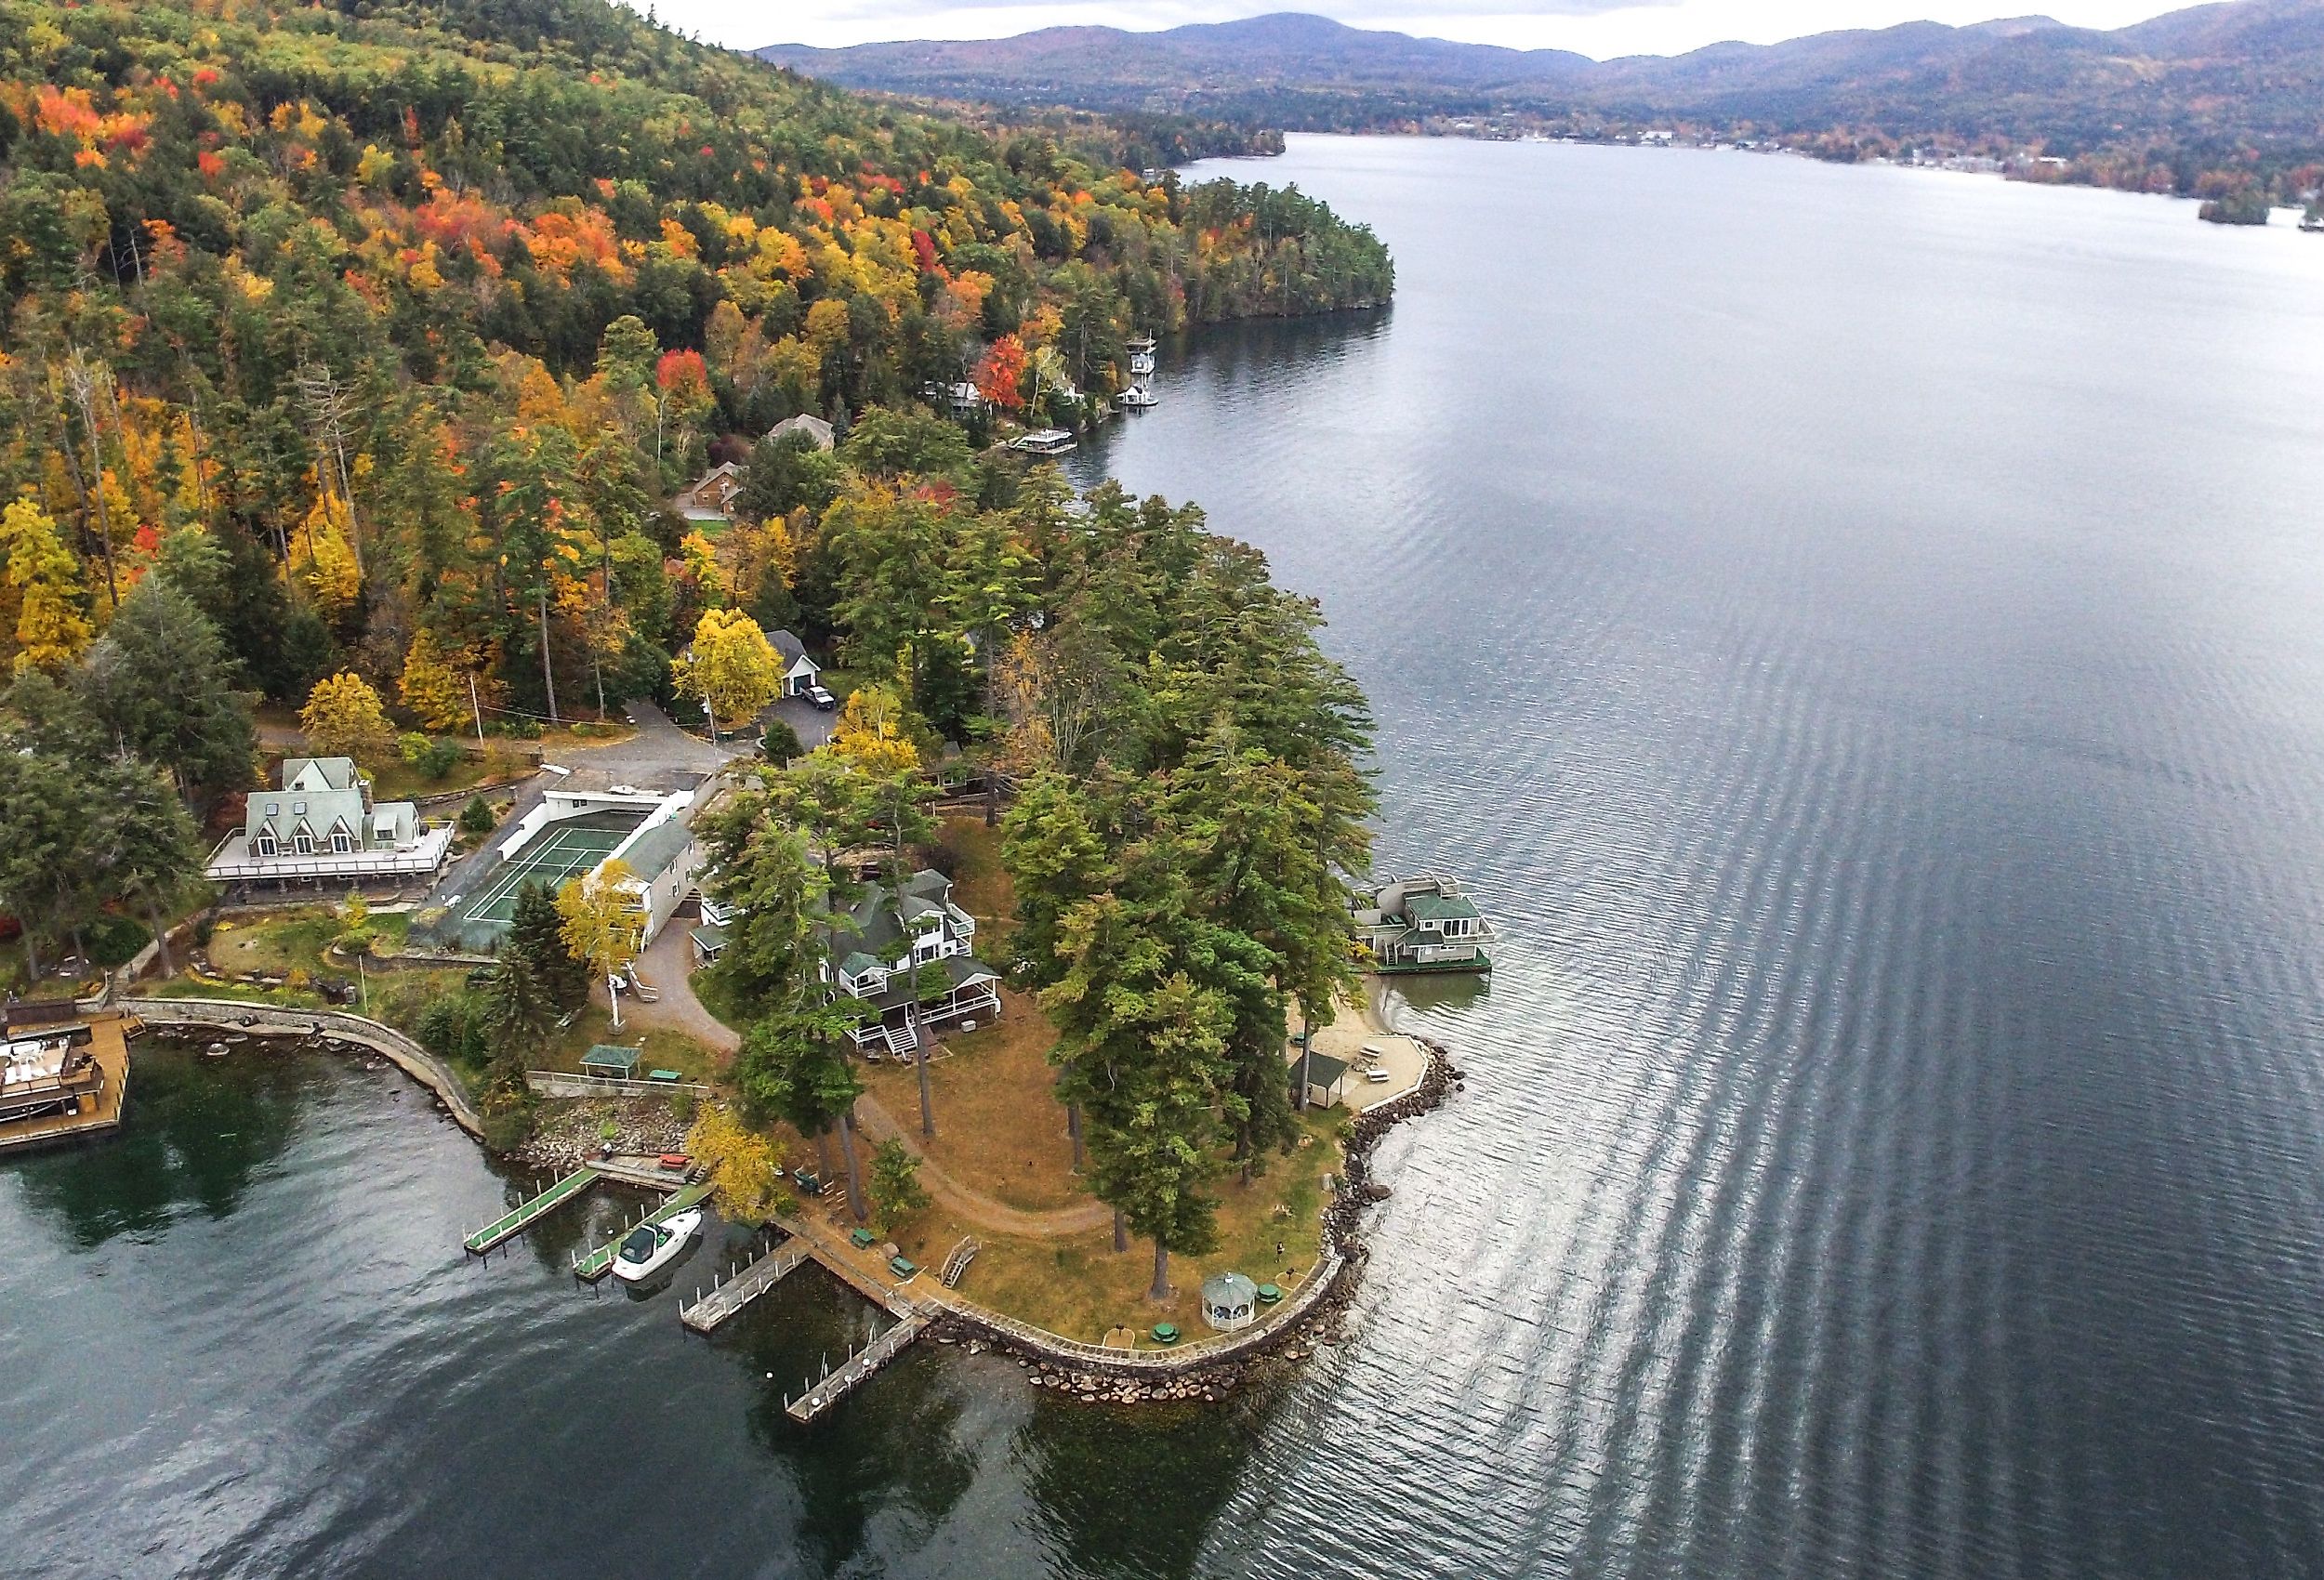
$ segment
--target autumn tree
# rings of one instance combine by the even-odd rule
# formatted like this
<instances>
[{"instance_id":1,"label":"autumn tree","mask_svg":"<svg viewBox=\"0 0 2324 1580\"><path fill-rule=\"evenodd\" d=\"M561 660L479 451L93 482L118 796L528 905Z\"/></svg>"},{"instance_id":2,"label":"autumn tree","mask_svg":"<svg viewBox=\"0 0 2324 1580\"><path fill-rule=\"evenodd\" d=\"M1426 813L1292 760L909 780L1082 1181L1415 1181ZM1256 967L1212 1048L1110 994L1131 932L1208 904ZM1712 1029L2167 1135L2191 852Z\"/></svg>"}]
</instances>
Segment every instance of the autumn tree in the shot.
<instances>
[{"instance_id":1,"label":"autumn tree","mask_svg":"<svg viewBox=\"0 0 2324 1580\"><path fill-rule=\"evenodd\" d=\"M782 1157L774 1141L762 1132L745 1126L727 1104L710 1104L698 1114L687 1136L686 1152L706 1171L720 1215L731 1221L756 1225L794 1207L796 1202L782 1185Z\"/></svg>"},{"instance_id":2,"label":"autumn tree","mask_svg":"<svg viewBox=\"0 0 2324 1580\"><path fill-rule=\"evenodd\" d=\"M470 698L467 684L443 655L434 634L424 626L415 633L408 647L398 684L399 699L428 729L440 731L455 731L470 720Z\"/></svg>"},{"instance_id":3,"label":"autumn tree","mask_svg":"<svg viewBox=\"0 0 2324 1580\"><path fill-rule=\"evenodd\" d=\"M635 957L640 945L646 918L635 891L634 874L619 860L609 860L587 874L567 880L557 895L556 907L562 920L561 934L566 950L600 978L609 980ZM614 1029L620 1028L620 994L609 987Z\"/></svg>"},{"instance_id":4,"label":"autumn tree","mask_svg":"<svg viewBox=\"0 0 2324 1580\"><path fill-rule=\"evenodd\" d=\"M368 769L387 764L395 752L396 733L375 690L361 677L345 670L316 683L299 715L310 754L318 757L345 756Z\"/></svg>"},{"instance_id":5,"label":"autumn tree","mask_svg":"<svg viewBox=\"0 0 2324 1580\"><path fill-rule=\"evenodd\" d=\"M697 624L693 644L678 666L679 690L703 702L714 736L723 725L732 729L755 717L781 692L782 662L757 622L738 610L706 610Z\"/></svg>"},{"instance_id":6,"label":"autumn tree","mask_svg":"<svg viewBox=\"0 0 2324 1580\"><path fill-rule=\"evenodd\" d=\"M988 347L978 365L972 381L981 396L999 408L1013 412L1025 406L1022 384L1027 362L1026 351L1015 335L1002 335Z\"/></svg>"},{"instance_id":7,"label":"autumn tree","mask_svg":"<svg viewBox=\"0 0 2324 1580\"><path fill-rule=\"evenodd\" d=\"M29 497L10 501L0 514L0 554L5 556L7 583L15 591L19 607L14 635L17 647L14 664L17 674L33 668L58 669L71 663L87 646L94 628L83 611L81 569L55 522Z\"/></svg>"}]
</instances>

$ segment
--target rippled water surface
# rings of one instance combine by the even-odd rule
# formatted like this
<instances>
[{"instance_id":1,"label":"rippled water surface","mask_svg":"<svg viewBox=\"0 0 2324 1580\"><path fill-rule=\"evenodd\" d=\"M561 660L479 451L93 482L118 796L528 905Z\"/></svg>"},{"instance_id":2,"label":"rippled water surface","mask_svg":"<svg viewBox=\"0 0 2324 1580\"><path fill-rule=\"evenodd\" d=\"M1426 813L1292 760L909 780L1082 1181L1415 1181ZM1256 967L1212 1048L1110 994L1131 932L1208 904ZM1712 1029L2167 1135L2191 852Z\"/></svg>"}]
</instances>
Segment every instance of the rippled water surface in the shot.
<instances>
[{"instance_id":1,"label":"rippled water surface","mask_svg":"<svg viewBox=\"0 0 2324 1580\"><path fill-rule=\"evenodd\" d=\"M1428 989L1405 1008L1460 1051L1469 1092L1391 1141L1358 1341L1282 1391L1182 1416L1120 1416L1027 1399L1010 1365L913 1355L811 1434L783 1422L780 1387L864 1328L861 1309L806 1274L712 1345L682 1339L667 1302L576 1295L561 1271L577 1218L482 1267L461 1264L456 1235L498 1211L502 1184L390 1073L306 1059L143 1061L131 1131L112 1147L0 1165L0 1570L39 1574L690 1574L2145 1576L2324 1574L2324 240L2202 228L2176 203L1738 155L1299 138L1287 159L1235 174L1300 183L1378 227L1398 255L1399 299L1385 314L1219 332L1164 346L1161 406L1076 454L1076 474L1197 499L1323 606L1380 713L1386 861L1467 875L1508 934L1491 986Z\"/></svg>"}]
</instances>

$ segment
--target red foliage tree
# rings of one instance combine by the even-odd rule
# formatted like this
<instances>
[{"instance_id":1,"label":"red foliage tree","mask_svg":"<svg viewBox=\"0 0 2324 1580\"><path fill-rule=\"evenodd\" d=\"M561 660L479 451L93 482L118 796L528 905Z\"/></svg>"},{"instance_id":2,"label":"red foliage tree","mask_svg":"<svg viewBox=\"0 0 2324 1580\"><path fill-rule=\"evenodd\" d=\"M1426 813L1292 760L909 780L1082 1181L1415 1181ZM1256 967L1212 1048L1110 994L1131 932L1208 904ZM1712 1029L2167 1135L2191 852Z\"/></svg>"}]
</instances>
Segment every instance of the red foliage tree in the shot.
<instances>
[{"instance_id":1,"label":"red foliage tree","mask_svg":"<svg viewBox=\"0 0 2324 1580\"><path fill-rule=\"evenodd\" d=\"M1019 410L1025 404L1020 388L1027 360L1023 347L1014 335L1003 335L990 345L975 373L974 383L980 394L994 404L1007 410Z\"/></svg>"}]
</instances>

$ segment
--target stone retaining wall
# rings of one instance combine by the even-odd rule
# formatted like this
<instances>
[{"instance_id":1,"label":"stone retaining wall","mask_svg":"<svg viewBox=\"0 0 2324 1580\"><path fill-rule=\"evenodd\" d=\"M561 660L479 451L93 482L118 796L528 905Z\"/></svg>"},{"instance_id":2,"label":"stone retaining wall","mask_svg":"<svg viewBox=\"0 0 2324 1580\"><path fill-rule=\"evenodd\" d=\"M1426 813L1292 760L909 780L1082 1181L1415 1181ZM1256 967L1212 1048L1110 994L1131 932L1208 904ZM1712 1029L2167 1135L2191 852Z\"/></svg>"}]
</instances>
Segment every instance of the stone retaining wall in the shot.
<instances>
[{"instance_id":1,"label":"stone retaining wall","mask_svg":"<svg viewBox=\"0 0 2324 1580\"><path fill-rule=\"evenodd\" d=\"M563 1072L528 1070L524 1074L528 1088L545 1097L593 1099L667 1096L680 1091L703 1099L716 1095L712 1087L703 1084L590 1076Z\"/></svg>"},{"instance_id":2,"label":"stone retaining wall","mask_svg":"<svg viewBox=\"0 0 2324 1580\"><path fill-rule=\"evenodd\" d=\"M366 1048L389 1060L431 1091L463 1130L482 1138L483 1120L456 1075L441 1060L412 1039L386 1025L345 1012L297 1010L235 1000L125 997L113 1001L110 1007L134 1013L149 1026L186 1029L232 1031L257 1035L337 1040Z\"/></svg>"}]
</instances>

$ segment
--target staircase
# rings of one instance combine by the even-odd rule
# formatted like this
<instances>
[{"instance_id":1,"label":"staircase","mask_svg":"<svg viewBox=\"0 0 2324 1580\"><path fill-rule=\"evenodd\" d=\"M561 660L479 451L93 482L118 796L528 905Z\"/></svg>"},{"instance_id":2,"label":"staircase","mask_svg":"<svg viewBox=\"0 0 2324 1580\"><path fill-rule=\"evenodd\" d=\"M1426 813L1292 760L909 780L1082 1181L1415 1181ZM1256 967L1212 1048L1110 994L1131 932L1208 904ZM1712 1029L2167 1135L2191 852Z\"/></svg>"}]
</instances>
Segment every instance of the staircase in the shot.
<instances>
[{"instance_id":1,"label":"staircase","mask_svg":"<svg viewBox=\"0 0 2324 1580\"><path fill-rule=\"evenodd\" d=\"M908 1058L916 1052L920 1045L917 1023L908 1022L900 1027L883 1027L883 1035L891 1052L899 1058Z\"/></svg>"}]
</instances>

